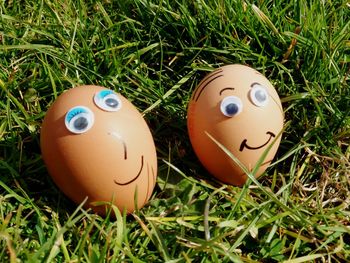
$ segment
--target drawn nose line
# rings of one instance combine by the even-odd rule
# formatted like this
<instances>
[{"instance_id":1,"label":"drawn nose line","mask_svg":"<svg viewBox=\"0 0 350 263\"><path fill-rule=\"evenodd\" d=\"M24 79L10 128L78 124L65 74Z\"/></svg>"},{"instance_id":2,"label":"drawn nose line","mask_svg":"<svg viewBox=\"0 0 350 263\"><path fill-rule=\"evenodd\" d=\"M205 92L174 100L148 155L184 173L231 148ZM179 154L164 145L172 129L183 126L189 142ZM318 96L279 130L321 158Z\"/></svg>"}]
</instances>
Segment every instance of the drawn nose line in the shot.
<instances>
[{"instance_id":1,"label":"drawn nose line","mask_svg":"<svg viewBox=\"0 0 350 263\"><path fill-rule=\"evenodd\" d=\"M126 143L122 137L118 134L114 132L108 132L108 136L109 135L116 137L119 141L120 140L123 146L124 152L124 158L126 161L127 157L127 148Z\"/></svg>"}]
</instances>

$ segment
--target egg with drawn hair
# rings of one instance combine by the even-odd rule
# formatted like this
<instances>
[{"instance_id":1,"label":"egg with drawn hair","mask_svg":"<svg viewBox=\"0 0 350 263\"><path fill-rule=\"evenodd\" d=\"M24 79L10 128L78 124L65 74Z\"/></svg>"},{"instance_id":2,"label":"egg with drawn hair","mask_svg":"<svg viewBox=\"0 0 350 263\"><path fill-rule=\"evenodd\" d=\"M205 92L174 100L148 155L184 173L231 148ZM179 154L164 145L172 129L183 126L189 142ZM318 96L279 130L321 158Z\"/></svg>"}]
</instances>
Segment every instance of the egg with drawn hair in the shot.
<instances>
[{"instance_id":1,"label":"egg with drawn hair","mask_svg":"<svg viewBox=\"0 0 350 263\"><path fill-rule=\"evenodd\" d=\"M208 74L199 84L193 93L188 106L187 122L189 137L195 153L200 161L207 170L218 179L225 183L240 186L246 182L247 175L232 158L219 147L218 142L238 159L248 170L252 171L265 151L270 147L266 156L257 171L256 177L260 176L270 164L276 153L280 143L284 119L283 109L278 95L275 89L265 76L251 67L238 64L224 66Z\"/></svg>"},{"instance_id":2,"label":"egg with drawn hair","mask_svg":"<svg viewBox=\"0 0 350 263\"><path fill-rule=\"evenodd\" d=\"M149 199L156 183L157 167L157 160L156 151L152 135L143 117L133 105L120 94L104 87L88 85L73 88L60 95L47 112L42 124L40 142L43 159L53 180L62 191L71 199L79 205L87 197L86 208L92 208L96 213L105 214L111 202L122 211L131 212L145 205Z\"/></svg>"}]
</instances>

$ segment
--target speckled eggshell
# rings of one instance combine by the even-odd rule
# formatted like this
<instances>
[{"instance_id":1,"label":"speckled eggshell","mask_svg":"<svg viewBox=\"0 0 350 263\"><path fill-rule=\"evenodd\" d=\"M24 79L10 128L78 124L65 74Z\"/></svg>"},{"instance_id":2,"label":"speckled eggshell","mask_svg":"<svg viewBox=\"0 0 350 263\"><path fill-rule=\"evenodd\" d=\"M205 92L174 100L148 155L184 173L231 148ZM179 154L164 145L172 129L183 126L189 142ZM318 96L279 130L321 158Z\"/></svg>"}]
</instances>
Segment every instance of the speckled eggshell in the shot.
<instances>
[{"instance_id":1,"label":"speckled eggshell","mask_svg":"<svg viewBox=\"0 0 350 263\"><path fill-rule=\"evenodd\" d=\"M251 171L267 147L274 142L264 161L255 176L260 176L266 169L274 157L279 146L284 119L284 114L278 94L267 78L257 71L247 66L236 64L221 67L207 75L199 84L193 93L188 107L187 122L190 141L197 156L205 168L218 179L225 183L240 186L246 182L247 176L239 167L206 133L208 133L224 146L247 168ZM240 113L230 117L225 116L220 109L225 97L232 96L240 99L242 108ZM267 104L263 106L254 104L251 91L253 87L263 88L267 93Z\"/></svg>"},{"instance_id":2,"label":"speckled eggshell","mask_svg":"<svg viewBox=\"0 0 350 263\"><path fill-rule=\"evenodd\" d=\"M97 206L95 202L113 202L122 212L125 208L129 213L145 205L149 199L156 183L157 167L156 151L152 135L144 119L135 107L126 99L121 94L115 93L122 105L118 111L110 112L99 108L94 101L95 94L107 89L102 86L81 86L70 89L59 96L49 109L42 124L41 135L41 145L42 157L53 180L62 191L71 199L78 204L88 197L85 207L91 207L96 213L105 214L107 207L103 205ZM86 132L79 134L72 133L65 125L65 117L69 110L77 106L87 107L92 112L94 121L92 127Z\"/></svg>"}]
</instances>

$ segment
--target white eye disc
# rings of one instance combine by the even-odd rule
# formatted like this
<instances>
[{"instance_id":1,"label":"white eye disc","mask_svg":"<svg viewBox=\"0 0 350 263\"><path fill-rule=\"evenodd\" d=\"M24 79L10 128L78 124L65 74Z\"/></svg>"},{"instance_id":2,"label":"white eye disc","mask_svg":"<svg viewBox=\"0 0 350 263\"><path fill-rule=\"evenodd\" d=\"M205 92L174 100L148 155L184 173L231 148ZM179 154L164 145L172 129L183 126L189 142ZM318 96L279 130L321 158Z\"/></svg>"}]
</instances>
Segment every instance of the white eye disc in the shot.
<instances>
[{"instance_id":1,"label":"white eye disc","mask_svg":"<svg viewBox=\"0 0 350 263\"><path fill-rule=\"evenodd\" d=\"M122 107L122 103L120 99L116 93L114 91L106 89L107 90L102 90L98 92L94 95L94 103L101 109L106 111L113 112L117 111Z\"/></svg>"},{"instance_id":2,"label":"white eye disc","mask_svg":"<svg viewBox=\"0 0 350 263\"><path fill-rule=\"evenodd\" d=\"M66 113L65 118L65 125L68 130L73 133L78 134L84 133L88 131L93 125L94 121L94 115L92 111L88 108L84 106L77 106L72 108Z\"/></svg>"},{"instance_id":3,"label":"white eye disc","mask_svg":"<svg viewBox=\"0 0 350 263\"><path fill-rule=\"evenodd\" d=\"M263 107L267 105L269 100L269 95L266 88L260 84L257 83L252 86L252 87L249 94L250 98L253 103L254 104L259 107Z\"/></svg>"},{"instance_id":4,"label":"white eye disc","mask_svg":"<svg viewBox=\"0 0 350 263\"><path fill-rule=\"evenodd\" d=\"M241 100L238 97L234 96L226 96L221 102L220 109L223 114L228 117L232 117L237 115L241 113L243 109L243 105Z\"/></svg>"}]
</instances>

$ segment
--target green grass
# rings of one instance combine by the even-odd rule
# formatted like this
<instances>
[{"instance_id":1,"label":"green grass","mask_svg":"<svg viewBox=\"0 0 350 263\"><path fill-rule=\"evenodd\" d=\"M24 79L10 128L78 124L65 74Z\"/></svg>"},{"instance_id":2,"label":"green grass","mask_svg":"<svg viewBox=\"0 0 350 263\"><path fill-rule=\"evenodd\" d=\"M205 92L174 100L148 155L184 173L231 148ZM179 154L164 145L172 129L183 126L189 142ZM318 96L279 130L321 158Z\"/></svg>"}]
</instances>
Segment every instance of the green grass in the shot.
<instances>
[{"instance_id":1,"label":"green grass","mask_svg":"<svg viewBox=\"0 0 350 263\"><path fill-rule=\"evenodd\" d=\"M0 262L252 262L350 262L350 79L350 5L346 0L330 1L269 1L228 0L216 1L192 0L164 1L138 0L112 1L8 1L0 0ZM116 219L102 218L78 207L67 199L52 182L41 159L39 144L40 125L46 111L55 98L64 91L79 84L98 84L117 90L130 99L144 114L155 138L159 161L158 183L149 204L135 214L128 215L117 213ZM251 181L242 188L223 185L212 178L200 164L194 155L187 136L186 123L186 107L192 91L206 73L220 66L231 63L240 63L250 65L266 75L276 88L282 100L287 124L278 153L273 164L261 179Z\"/></svg>"}]
</instances>

